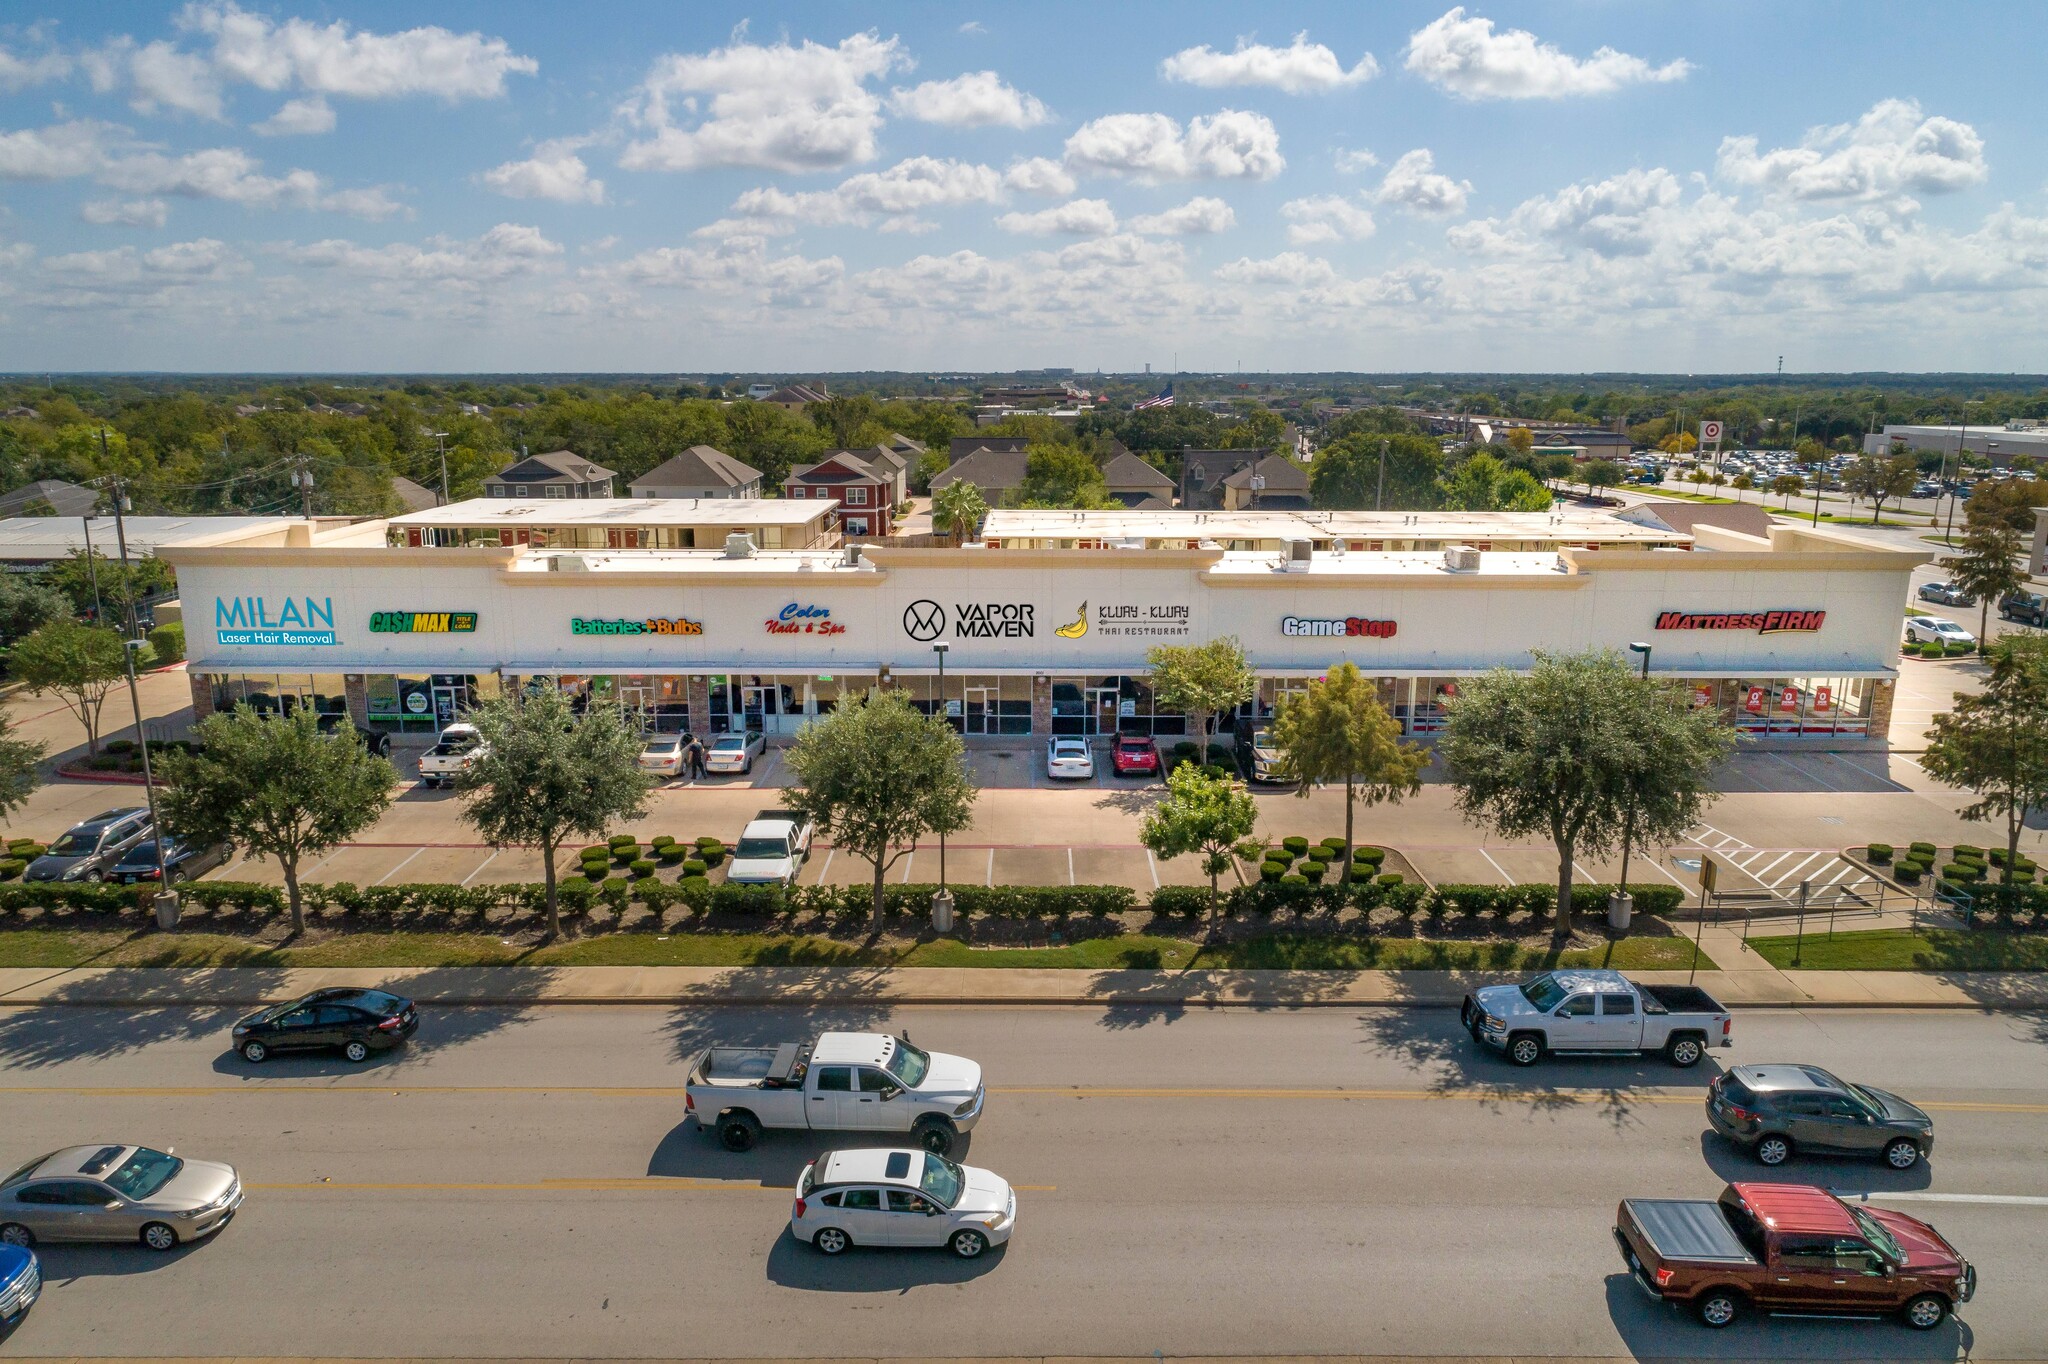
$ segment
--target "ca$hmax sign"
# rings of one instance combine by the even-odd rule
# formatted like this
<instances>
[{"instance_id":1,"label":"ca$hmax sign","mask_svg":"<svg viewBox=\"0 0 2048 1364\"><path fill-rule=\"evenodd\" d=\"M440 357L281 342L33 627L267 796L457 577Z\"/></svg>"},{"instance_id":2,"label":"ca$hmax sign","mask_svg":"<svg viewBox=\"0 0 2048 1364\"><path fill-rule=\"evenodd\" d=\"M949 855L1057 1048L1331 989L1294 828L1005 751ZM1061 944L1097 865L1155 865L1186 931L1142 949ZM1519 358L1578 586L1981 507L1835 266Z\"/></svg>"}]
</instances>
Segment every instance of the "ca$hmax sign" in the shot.
<instances>
[{"instance_id":1,"label":"ca$hmax sign","mask_svg":"<svg viewBox=\"0 0 2048 1364\"><path fill-rule=\"evenodd\" d=\"M336 644L332 598L287 597L275 606L262 596L216 598L215 611L216 638L221 645L270 646L331 646Z\"/></svg>"}]
</instances>

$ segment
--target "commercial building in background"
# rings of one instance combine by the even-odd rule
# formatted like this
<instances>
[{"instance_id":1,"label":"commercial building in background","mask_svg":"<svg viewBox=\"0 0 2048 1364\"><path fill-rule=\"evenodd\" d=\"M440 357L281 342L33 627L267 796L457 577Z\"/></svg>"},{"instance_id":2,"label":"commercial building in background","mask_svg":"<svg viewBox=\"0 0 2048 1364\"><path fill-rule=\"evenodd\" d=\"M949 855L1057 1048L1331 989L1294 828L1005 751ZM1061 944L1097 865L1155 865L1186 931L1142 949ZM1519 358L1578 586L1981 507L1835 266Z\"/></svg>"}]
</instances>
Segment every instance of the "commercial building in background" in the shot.
<instances>
[{"instance_id":1,"label":"commercial building in background","mask_svg":"<svg viewBox=\"0 0 2048 1364\"><path fill-rule=\"evenodd\" d=\"M1059 518L1055 530L957 548L766 549L739 535L726 548L572 548L489 535L448 544L413 541L445 508L324 537L309 530L280 545L178 545L160 551L180 574L195 709L296 696L383 728L432 730L482 696L525 685L557 685L579 698L616 698L653 728L714 733L742 726L784 736L870 686L897 687L971 736L1183 734L1187 722L1155 697L1145 663L1149 648L1235 636L1260 675L1250 712L1264 712L1342 660L1357 664L1410 735L1434 734L1462 680L1497 666L1527 668L1533 651L1651 646L1650 668L1760 739L1882 736L1888 724L1909 575L1932 551L1877 549L1830 530L1774 525L1764 537L1702 524L1688 534L1599 514L1137 512L995 514ZM941 696L934 643L949 644Z\"/></svg>"},{"instance_id":2,"label":"commercial building in background","mask_svg":"<svg viewBox=\"0 0 2048 1364\"><path fill-rule=\"evenodd\" d=\"M1936 451L1954 456L1959 448L1986 458L1994 468L2006 468L2016 455L2048 460L2048 427L2036 421L2018 421L1996 425L1974 426L1948 425L1885 424L1881 432L1864 436L1863 451L1870 454L1888 454L1896 447Z\"/></svg>"}]
</instances>

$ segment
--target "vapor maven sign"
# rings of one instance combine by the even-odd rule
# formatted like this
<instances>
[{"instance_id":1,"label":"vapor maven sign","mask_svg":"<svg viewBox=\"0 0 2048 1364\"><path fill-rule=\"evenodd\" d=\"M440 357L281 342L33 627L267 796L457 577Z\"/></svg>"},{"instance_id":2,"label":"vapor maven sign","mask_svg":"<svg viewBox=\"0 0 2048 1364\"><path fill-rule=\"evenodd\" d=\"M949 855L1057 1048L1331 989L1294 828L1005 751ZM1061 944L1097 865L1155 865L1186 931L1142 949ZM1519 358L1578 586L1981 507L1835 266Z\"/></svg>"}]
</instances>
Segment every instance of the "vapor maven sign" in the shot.
<instances>
[{"instance_id":1,"label":"vapor maven sign","mask_svg":"<svg viewBox=\"0 0 2048 1364\"><path fill-rule=\"evenodd\" d=\"M1753 632L1764 634L1819 631L1827 613L1823 610L1771 610L1762 612L1728 613L1696 613L1664 611L1657 616L1655 628L1659 630L1700 630Z\"/></svg>"}]
</instances>

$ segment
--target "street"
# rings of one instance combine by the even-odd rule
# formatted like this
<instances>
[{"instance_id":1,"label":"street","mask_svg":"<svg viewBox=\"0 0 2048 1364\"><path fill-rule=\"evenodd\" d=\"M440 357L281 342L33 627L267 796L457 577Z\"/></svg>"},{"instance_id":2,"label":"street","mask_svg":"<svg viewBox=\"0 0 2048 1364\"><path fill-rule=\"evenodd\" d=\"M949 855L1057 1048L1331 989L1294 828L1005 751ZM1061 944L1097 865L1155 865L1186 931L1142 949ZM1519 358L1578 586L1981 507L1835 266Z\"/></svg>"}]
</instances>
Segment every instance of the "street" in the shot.
<instances>
[{"instance_id":1,"label":"street","mask_svg":"<svg viewBox=\"0 0 2048 1364\"><path fill-rule=\"evenodd\" d=\"M434 1011L409 1049L358 1067L324 1056L248 1067L225 1047L228 1014L209 1010L24 1010L0 1013L0 1160L11 1165L72 1141L135 1140L236 1163L250 1191L243 1213L216 1240L159 1257L135 1247L46 1246L47 1295L6 1347L12 1355L736 1357L1330 1353L1752 1358L2007 1358L2048 1356L2048 1323L2038 1311L2040 1248L2048 1231L2048 1023L2037 1017L1947 1012L1742 1012L1733 1047L1687 1073L1656 1060L1554 1061L1527 1072L1475 1052L1449 1012L1428 1010L884 1009L856 1005L809 1009L542 1008ZM1646 1298L1622 1272L1608 1229L1623 1195L1712 1197L1723 1182L1762 1171L1705 1133L1700 1097L1720 1066L1796 1058L1900 1092L1932 1109L1938 1133L1933 1160L1906 1175L1859 1162L1799 1161L1775 1176L1863 1193L1936 1223L1981 1270L1982 1287L1961 1321L1924 1336L1887 1322L1747 1321L1716 1335ZM934 1253L861 1251L829 1262L786 1234L790 1184L818 1143L778 1133L744 1156L725 1153L681 1115L682 1060L705 1044L792 1041L828 1027L907 1029L918 1044L980 1059L991 1087L987 1113L961 1155L1020 1186L1020 1229L1008 1249L971 1264Z\"/></svg>"}]
</instances>

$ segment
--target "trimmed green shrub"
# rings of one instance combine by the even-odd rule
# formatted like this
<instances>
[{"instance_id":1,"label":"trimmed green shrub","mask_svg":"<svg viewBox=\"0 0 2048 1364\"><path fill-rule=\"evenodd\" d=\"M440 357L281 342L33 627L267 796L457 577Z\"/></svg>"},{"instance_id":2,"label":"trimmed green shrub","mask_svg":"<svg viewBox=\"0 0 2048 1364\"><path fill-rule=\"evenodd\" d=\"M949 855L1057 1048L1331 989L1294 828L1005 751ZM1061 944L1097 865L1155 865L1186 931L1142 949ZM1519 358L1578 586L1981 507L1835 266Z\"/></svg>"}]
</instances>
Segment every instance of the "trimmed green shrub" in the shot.
<instances>
[{"instance_id":1,"label":"trimmed green shrub","mask_svg":"<svg viewBox=\"0 0 2048 1364\"><path fill-rule=\"evenodd\" d=\"M629 866L630 875L636 879L645 879L654 875L656 868L656 863L651 859L640 858L632 861Z\"/></svg>"},{"instance_id":2,"label":"trimmed green shrub","mask_svg":"<svg viewBox=\"0 0 2048 1364\"><path fill-rule=\"evenodd\" d=\"M151 629L145 636L154 653L156 666L166 666L183 661L185 650L185 630L182 622L169 622Z\"/></svg>"},{"instance_id":3,"label":"trimmed green shrub","mask_svg":"<svg viewBox=\"0 0 2048 1364\"><path fill-rule=\"evenodd\" d=\"M102 744L102 751L109 754L125 755L135 750L135 745L133 740L123 737L108 740Z\"/></svg>"},{"instance_id":4,"label":"trimmed green shrub","mask_svg":"<svg viewBox=\"0 0 2048 1364\"><path fill-rule=\"evenodd\" d=\"M650 847L657 850L675 843L674 836L663 834L653 836L649 843Z\"/></svg>"},{"instance_id":5,"label":"trimmed green shrub","mask_svg":"<svg viewBox=\"0 0 2048 1364\"><path fill-rule=\"evenodd\" d=\"M1320 840L1321 846L1330 850L1339 857L1344 853L1346 845L1345 840L1340 836L1332 836Z\"/></svg>"},{"instance_id":6,"label":"trimmed green shrub","mask_svg":"<svg viewBox=\"0 0 2048 1364\"><path fill-rule=\"evenodd\" d=\"M629 842L622 844L613 844L610 849L611 859L622 864L626 864L640 857L642 850L638 842Z\"/></svg>"},{"instance_id":7,"label":"trimmed green shrub","mask_svg":"<svg viewBox=\"0 0 2048 1364\"><path fill-rule=\"evenodd\" d=\"M1916 855L1924 854L1930 857L1936 854L1938 850L1936 845L1930 842L1916 841L1909 844L1909 850Z\"/></svg>"},{"instance_id":8,"label":"trimmed green shrub","mask_svg":"<svg viewBox=\"0 0 2048 1364\"><path fill-rule=\"evenodd\" d=\"M1959 858L1966 857L1972 857L1982 861L1986 850L1979 845L1964 844L1958 843L1952 848L1953 854Z\"/></svg>"},{"instance_id":9,"label":"trimmed green shrub","mask_svg":"<svg viewBox=\"0 0 2048 1364\"><path fill-rule=\"evenodd\" d=\"M709 836L703 836L695 840L695 846L701 848L724 847L722 840Z\"/></svg>"},{"instance_id":10,"label":"trimmed green shrub","mask_svg":"<svg viewBox=\"0 0 2048 1364\"><path fill-rule=\"evenodd\" d=\"M1894 849L1891 844L1873 843L1867 846L1866 854L1869 861L1876 864L1883 864L1891 861L1894 854Z\"/></svg>"},{"instance_id":11,"label":"trimmed green shrub","mask_svg":"<svg viewBox=\"0 0 2048 1364\"><path fill-rule=\"evenodd\" d=\"M683 860L691 849L685 845L672 843L659 846L654 850L661 863L665 865L672 865Z\"/></svg>"},{"instance_id":12,"label":"trimmed green shrub","mask_svg":"<svg viewBox=\"0 0 2048 1364\"><path fill-rule=\"evenodd\" d=\"M27 860L19 858L0 859L0 881L11 880L21 875L25 870L28 864Z\"/></svg>"},{"instance_id":13,"label":"trimmed green shrub","mask_svg":"<svg viewBox=\"0 0 2048 1364\"><path fill-rule=\"evenodd\" d=\"M1307 861L1318 864L1327 864L1332 861L1338 856L1337 852L1324 845L1319 844L1308 848L1305 855Z\"/></svg>"},{"instance_id":14,"label":"trimmed green shrub","mask_svg":"<svg viewBox=\"0 0 2048 1364\"><path fill-rule=\"evenodd\" d=\"M1375 878L1376 884L1385 887L1398 887L1404 885L1404 876L1399 873L1382 873Z\"/></svg>"},{"instance_id":15,"label":"trimmed green shrub","mask_svg":"<svg viewBox=\"0 0 2048 1364\"><path fill-rule=\"evenodd\" d=\"M1300 886L1305 887L1309 885L1309 878L1305 875L1297 873L1290 873L1280 878L1280 884L1284 886Z\"/></svg>"},{"instance_id":16,"label":"trimmed green shrub","mask_svg":"<svg viewBox=\"0 0 2048 1364\"><path fill-rule=\"evenodd\" d=\"M1312 858L1300 864L1300 873L1308 882L1320 884L1329 870L1329 862Z\"/></svg>"},{"instance_id":17,"label":"trimmed green shrub","mask_svg":"<svg viewBox=\"0 0 2048 1364\"><path fill-rule=\"evenodd\" d=\"M1288 864L1269 860L1261 864L1259 874L1261 881L1270 883L1277 882L1288 870Z\"/></svg>"},{"instance_id":18,"label":"trimmed green shrub","mask_svg":"<svg viewBox=\"0 0 2048 1364\"><path fill-rule=\"evenodd\" d=\"M709 847L699 847L699 858L710 867L715 868L722 864L728 854L728 849L722 844L717 844Z\"/></svg>"},{"instance_id":19,"label":"trimmed green shrub","mask_svg":"<svg viewBox=\"0 0 2048 1364\"><path fill-rule=\"evenodd\" d=\"M687 877L702 877L708 869L707 863L700 858L690 858L683 861L682 866L683 875Z\"/></svg>"},{"instance_id":20,"label":"trimmed green shrub","mask_svg":"<svg viewBox=\"0 0 2048 1364\"><path fill-rule=\"evenodd\" d=\"M603 859L609 857L609 847L605 845L593 845L581 848L578 854L579 860Z\"/></svg>"},{"instance_id":21,"label":"trimmed green shrub","mask_svg":"<svg viewBox=\"0 0 2048 1364\"><path fill-rule=\"evenodd\" d=\"M1208 909L1208 891L1202 887L1169 885L1156 888L1152 893L1149 903L1150 910L1156 915L1193 920L1205 915Z\"/></svg>"},{"instance_id":22,"label":"trimmed green shrub","mask_svg":"<svg viewBox=\"0 0 2048 1364\"><path fill-rule=\"evenodd\" d=\"M1976 645L1971 643L1951 642L1945 645L1943 651L1946 657L1963 657L1976 652Z\"/></svg>"},{"instance_id":23,"label":"trimmed green shrub","mask_svg":"<svg viewBox=\"0 0 2048 1364\"><path fill-rule=\"evenodd\" d=\"M703 876L687 876L676 882L678 892L682 895L684 903L692 909L701 910L709 905L712 886Z\"/></svg>"},{"instance_id":24,"label":"trimmed green shrub","mask_svg":"<svg viewBox=\"0 0 2048 1364\"><path fill-rule=\"evenodd\" d=\"M1302 836L1285 836L1281 841L1281 846L1287 850L1292 857L1300 858L1307 852L1310 846L1309 840Z\"/></svg>"},{"instance_id":25,"label":"trimmed green shrub","mask_svg":"<svg viewBox=\"0 0 2048 1364\"><path fill-rule=\"evenodd\" d=\"M1921 879L1925 869L1922 864L1911 860L1903 860L1896 864L1893 874L1896 880L1903 885L1917 884Z\"/></svg>"},{"instance_id":26,"label":"trimmed green shrub","mask_svg":"<svg viewBox=\"0 0 2048 1364\"><path fill-rule=\"evenodd\" d=\"M1983 870L1979 864L1963 862L1951 862L1940 867L1940 874L1943 879L1960 883L1975 882L1983 879Z\"/></svg>"},{"instance_id":27,"label":"trimmed green shrub","mask_svg":"<svg viewBox=\"0 0 2048 1364\"><path fill-rule=\"evenodd\" d=\"M1383 863L1386 855L1384 848L1366 846L1359 846L1354 849L1352 856L1354 862L1377 866Z\"/></svg>"}]
</instances>

